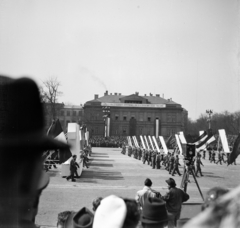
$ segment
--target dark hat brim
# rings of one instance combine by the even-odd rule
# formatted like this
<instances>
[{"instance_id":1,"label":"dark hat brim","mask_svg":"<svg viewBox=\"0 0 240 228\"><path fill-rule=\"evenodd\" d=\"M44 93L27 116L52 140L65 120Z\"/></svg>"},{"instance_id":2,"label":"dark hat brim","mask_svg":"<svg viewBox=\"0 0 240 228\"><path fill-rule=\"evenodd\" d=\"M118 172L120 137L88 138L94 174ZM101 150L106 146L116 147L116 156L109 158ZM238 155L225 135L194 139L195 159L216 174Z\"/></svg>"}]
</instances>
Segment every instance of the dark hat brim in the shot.
<instances>
[{"instance_id":1,"label":"dark hat brim","mask_svg":"<svg viewBox=\"0 0 240 228\"><path fill-rule=\"evenodd\" d=\"M140 220L141 220L142 223L152 224L156 224L168 221L168 219L167 218L162 220L152 220L148 218L146 218L142 216Z\"/></svg>"},{"instance_id":2,"label":"dark hat brim","mask_svg":"<svg viewBox=\"0 0 240 228\"><path fill-rule=\"evenodd\" d=\"M20 136L16 136L0 141L0 149L1 147L8 148L31 148L39 150L43 150L60 149L65 149L69 148L69 145L65 143L50 137L46 135L41 132L37 132L29 134Z\"/></svg>"}]
</instances>

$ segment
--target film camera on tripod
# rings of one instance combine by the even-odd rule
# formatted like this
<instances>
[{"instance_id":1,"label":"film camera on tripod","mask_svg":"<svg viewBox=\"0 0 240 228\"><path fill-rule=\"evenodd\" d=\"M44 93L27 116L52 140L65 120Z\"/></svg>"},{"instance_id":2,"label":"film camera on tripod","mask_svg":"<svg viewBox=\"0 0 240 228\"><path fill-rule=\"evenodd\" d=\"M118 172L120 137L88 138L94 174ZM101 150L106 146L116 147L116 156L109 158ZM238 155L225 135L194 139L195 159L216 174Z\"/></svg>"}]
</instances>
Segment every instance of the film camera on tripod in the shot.
<instances>
[{"instance_id":1,"label":"film camera on tripod","mask_svg":"<svg viewBox=\"0 0 240 228\"><path fill-rule=\"evenodd\" d=\"M187 191L187 186L190 181L189 180L189 175L191 174L193 177L195 181L196 185L203 200L204 200L202 193L196 178L195 176L194 167L194 158L196 155L196 145L194 144L189 143L187 144L186 144L184 149L183 150L184 159L185 163L184 172L181 184L181 188L183 188L186 193Z\"/></svg>"}]
</instances>

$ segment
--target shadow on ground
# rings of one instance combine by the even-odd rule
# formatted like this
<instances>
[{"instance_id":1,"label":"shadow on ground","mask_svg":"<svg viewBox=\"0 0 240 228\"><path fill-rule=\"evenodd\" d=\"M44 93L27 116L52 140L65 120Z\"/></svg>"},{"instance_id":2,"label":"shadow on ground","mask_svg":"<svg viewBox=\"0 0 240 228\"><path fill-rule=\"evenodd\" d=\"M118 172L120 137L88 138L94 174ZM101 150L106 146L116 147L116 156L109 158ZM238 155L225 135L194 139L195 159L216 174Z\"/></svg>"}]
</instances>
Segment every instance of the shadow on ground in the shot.
<instances>
[{"instance_id":1,"label":"shadow on ground","mask_svg":"<svg viewBox=\"0 0 240 228\"><path fill-rule=\"evenodd\" d=\"M111 180L123 180L124 178L121 172L107 171L103 171L95 170L97 171L92 170L88 170L84 172L83 172L80 179L79 178L79 182L92 182L92 179ZM81 178L86 178L86 179L81 181Z\"/></svg>"}]
</instances>

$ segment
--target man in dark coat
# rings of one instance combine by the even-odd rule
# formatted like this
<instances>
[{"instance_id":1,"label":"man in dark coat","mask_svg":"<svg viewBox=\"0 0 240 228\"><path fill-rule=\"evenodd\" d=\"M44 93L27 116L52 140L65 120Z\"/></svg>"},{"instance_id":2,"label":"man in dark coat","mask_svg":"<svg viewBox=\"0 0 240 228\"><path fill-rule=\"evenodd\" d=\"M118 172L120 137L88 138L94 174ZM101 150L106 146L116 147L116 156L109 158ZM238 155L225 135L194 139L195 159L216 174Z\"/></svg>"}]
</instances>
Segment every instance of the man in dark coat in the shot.
<instances>
[{"instance_id":1,"label":"man in dark coat","mask_svg":"<svg viewBox=\"0 0 240 228\"><path fill-rule=\"evenodd\" d=\"M198 171L202 177L203 175L201 169L201 164L203 167L203 163L201 161L201 156L202 155L198 154L196 160L196 171L195 176L198 177L197 173L198 175Z\"/></svg>"},{"instance_id":2,"label":"man in dark coat","mask_svg":"<svg viewBox=\"0 0 240 228\"><path fill-rule=\"evenodd\" d=\"M179 162L179 158L177 154L176 157L174 161L174 165L172 173L172 176L176 175L175 174L176 171L180 177L181 175L181 174L179 170L179 166L181 166Z\"/></svg>"},{"instance_id":3,"label":"man in dark coat","mask_svg":"<svg viewBox=\"0 0 240 228\"><path fill-rule=\"evenodd\" d=\"M152 152L152 169L155 169L156 164L156 160L157 152L158 151L154 150Z\"/></svg>"},{"instance_id":4,"label":"man in dark coat","mask_svg":"<svg viewBox=\"0 0 240 228\"><path fill-rule=\"evenodd\" d=\"M173 170L175 158L174 159L174 154L172 154L169 161L169 174L171 174Z\"/></svg>"},{"instance_id":5,"label":"man in dark coat","mask_svg":"<svg viewBox=\"0 0 240 228\"><path fill-rule=\"evenodd\" d=\"M79 166L76 162L76 157L78 156L74 155L73 154L72 159L70 163L70 175L65 179L69 180L71 177L72 182L73 182L77 181L74 179L74 175L75 173L78 178L77 167L79 168Z\"/></svg>"},{"instance_id":6,"label":"man in dark coat","mask_svg":"<svg viewBox=\"0 0 240 228\"><path fill-rule=\"evenodd\" d=\"M178 188L176 188L176 184L174 179L173 178L169 178L166 182L168 185L168 187L169 191L163 196L162 197L163 200L166 201L166 206L168 214L168 228L172 228L176 227L177 223L177 221L180 217L182 203L187 201L189 199L189 195L182 190Z\"/></svg>"}]
</instances>

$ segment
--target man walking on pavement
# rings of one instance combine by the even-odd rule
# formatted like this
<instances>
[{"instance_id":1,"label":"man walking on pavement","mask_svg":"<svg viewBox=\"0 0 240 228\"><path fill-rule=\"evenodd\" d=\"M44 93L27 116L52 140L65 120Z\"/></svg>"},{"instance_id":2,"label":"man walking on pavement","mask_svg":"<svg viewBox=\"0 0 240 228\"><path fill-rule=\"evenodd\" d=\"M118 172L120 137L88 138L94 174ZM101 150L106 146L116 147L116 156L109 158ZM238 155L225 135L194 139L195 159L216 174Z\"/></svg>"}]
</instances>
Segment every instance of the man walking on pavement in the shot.
<instances>
[{"instance_id":1,"label":"man walking on pavement","mask_svg":"<svg viewBox=\"0 0 240 228\"><path fill-rule=\"evenodd\" d=\"M202 162L201 161L201 157L200 159L201 155L199 154L197 155L196 164L196 171L195 176L198 177L197 173L198 175L198 171L202 177L203 175L201 169L201 165L204 166Z\"/></svg>"},{"instance_id":2,"label":"man walking on pavement","mask_svg":"<svg viewBox=\"0 0 240 228\"><path fill-rule=\"evenodd\" d=\"M174 161L174 167L172 173L172 175L173 177L176 171L180 177L181 175L181 174L179 170L179 164L181 166L179 162L179 158L177 154L176 157Z\"/></svg>"},{"instance_id":3,"label":"man walking on pavement","mask_svg":"<svg viewBox=\"0 0 240 228\"><path fill-rule=\"evenodd\" d=\"M71 177L72 182L73 182L77 181L74 179L74 175L75 173L78 178L77 167L79 168L79 166L76 162L76 157L78 156L74 155L73 154L72 159L70 163L70 175L65 179L69 180Z\"/></svg>"}]
</instances>

